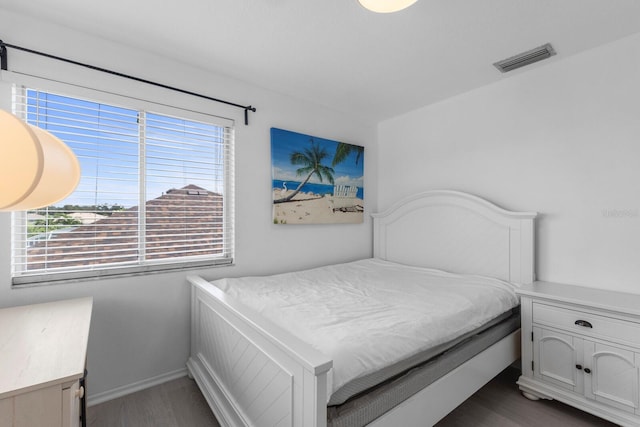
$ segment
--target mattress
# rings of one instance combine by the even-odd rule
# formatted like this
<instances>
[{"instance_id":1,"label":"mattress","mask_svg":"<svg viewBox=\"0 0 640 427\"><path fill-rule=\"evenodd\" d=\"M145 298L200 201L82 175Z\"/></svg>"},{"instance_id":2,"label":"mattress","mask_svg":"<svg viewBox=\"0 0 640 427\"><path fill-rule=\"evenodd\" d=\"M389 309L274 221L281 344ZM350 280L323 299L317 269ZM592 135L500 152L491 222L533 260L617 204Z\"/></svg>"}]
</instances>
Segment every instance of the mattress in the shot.
<instances>
[{"instance_id":1,"label":"mattress","mask_svg":"<svg viewBox=\"0 0 640 427\"><path fill-rule=\"evenodd\" d=\"M512 315L493 326L477 334L471 336L439 355L419 365L381 383L337 406L331 406L327 408L327 427L361 427L370 423L426 387L508 335L520 328L520 317L519 310L515 310Z\"/></svg>"},{"instance_id":2,"label":"mattress","mask_svg":"<svg viewBox=\"0 0 640 427\"><path fill-rule=\"evenodd\" d=\"M309 344L333 360L333 367L327 375L327 405L341 404L354 394L403 370L402 362L406 360L424 359L442 351L443 346L452 344L518 305L514 284L486 277L453 274L431 269L407 266L377 259L368 259L303 271L263 277L249 277L216 280L212 283L237 300ZM387 371L381 376L375 373Z\"/></svg>"},{"instance_id":3,"label":"mattress","mask_svg":"<svg viewBox=\"0 0 640 427\"><path fill-rule=\"evenodd\" d=\"M338 405L344 403L348 399L385 381L405 371L444 353L450 349L472 337L473 337L511 317L516 309L511 309L477 328L450 341L427 349L407 358L402 359L396 363L374 371L367 375L356 378L346 384L332 394L328 406Z\"/></svg>"}]
</instances>

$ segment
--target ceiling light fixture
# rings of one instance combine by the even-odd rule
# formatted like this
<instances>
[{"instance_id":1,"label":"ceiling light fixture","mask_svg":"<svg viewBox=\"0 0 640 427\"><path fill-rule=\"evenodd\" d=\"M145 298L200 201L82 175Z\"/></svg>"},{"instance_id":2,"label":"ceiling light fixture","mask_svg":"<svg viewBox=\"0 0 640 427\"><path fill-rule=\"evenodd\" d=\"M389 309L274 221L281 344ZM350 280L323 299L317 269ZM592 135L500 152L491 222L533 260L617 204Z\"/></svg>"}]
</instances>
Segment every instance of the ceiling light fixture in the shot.
<instances>
[{"instance_id":1,"label":"ceiling light fixture","mask_svg":"<svg viewBox=\"0 0 640 427\"><path fill-rule=\"evenodd\" d=\"M358 0L361 5L365 8L371 11L379 13L390 13L399 11L409 7L418 0Z\"/></svg>"},{"instance_id":2,"label":"ceiling light fixture","mask_svg":"<svg viewBox=\"0 0 640 427\"><path fill-rule=\"evenodd\" d=\"M0 145L1 149L0 164L0 211L16 211L33 209L48 206L68 196L76 187L80 178L80 168L79 163L72 150L59 139L43 129L28 124L8 112L0 110Z\"/></svg>"}]
</instances>

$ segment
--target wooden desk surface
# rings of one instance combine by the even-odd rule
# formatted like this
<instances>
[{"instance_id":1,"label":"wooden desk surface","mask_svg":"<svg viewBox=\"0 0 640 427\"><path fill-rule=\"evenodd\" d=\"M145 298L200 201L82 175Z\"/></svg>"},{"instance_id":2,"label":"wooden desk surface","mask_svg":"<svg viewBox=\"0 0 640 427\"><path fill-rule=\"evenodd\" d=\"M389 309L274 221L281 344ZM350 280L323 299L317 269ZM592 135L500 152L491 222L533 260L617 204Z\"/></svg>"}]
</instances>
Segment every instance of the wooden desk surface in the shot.
<instances>
[{"instance_id":1,"label":"wooden desk surface","mask_svg":"<svg viewBox=\"0 0 640 427\"><path fill-rule=\"evenodd\" d=\"M69 300L0 309L0 399L23 393L57 383L62 383L81 378L84 373L93 299L88 297Z\"/></svg>"}]
</instances>

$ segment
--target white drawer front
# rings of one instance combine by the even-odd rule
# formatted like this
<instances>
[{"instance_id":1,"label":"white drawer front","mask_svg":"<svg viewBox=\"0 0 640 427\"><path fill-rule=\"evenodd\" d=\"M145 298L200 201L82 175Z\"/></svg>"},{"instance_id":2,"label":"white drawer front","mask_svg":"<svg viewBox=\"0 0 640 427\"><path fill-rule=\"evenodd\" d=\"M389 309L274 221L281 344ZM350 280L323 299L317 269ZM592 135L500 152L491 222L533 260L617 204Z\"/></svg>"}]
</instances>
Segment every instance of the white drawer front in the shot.
<instances>
[{"instance_id":1,"label":"white drawer front","mask_svg":"<svg viewBox=\"0 0 640 427\"><path fill-rule=\"evenodd\" d=\"M533 303L533 322L542 325L546 325L590 336L599 337L608 340L613 340L626 343L632 345L640 346L640 324L620 319L586 313L580 311L537 303ZM580 321L587 322L590 326L582 326L575 323Z\"/></svg>"}]
</instances>

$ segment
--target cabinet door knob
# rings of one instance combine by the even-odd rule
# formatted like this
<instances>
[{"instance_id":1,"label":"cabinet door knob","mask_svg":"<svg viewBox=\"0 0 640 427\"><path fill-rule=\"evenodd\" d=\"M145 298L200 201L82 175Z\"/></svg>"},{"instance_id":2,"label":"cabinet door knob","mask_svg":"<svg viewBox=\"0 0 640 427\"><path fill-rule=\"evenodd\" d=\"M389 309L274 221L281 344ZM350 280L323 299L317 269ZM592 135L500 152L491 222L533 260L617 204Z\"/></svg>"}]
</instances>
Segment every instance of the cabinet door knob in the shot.
<instances>
[{"instance_id":1,"label":"cabinet door knob","mask_svg":"<svg viewBox=\"0 0 640 427\"><path fill-rule=\"evenodd\" d=\"M592 371L588 368L584 368L584 372L588 374L592 373L590 372Z\"/></svg>"},{"instance_id":2,"label":"cabinet door knob","mask_svg":"<svg viewBox=\"0 0 640 427\"><path fill-rule=\"evenodd\" d=\"M577 320L575 321L575 325L576 325L584 327L591 328L593 327L591 323L585 320Z\"/></svg>"},{"instance_id":3,"label":"cabinet door knob","mask_svg":"<svg viewBox=\"0 0 640 427\"><path fill-rule=\"evenodd\" d=\"M576 364L576 368L579 370L582 370L583 369L582 365L578 364Z\"/></svg>"},{"instance_id":4,"label":"cabinet door knob","mask_svg":"<svg viewBox=\"0 0 640 427\"><path fill-rule=\"evenodd\" d=\"M84 397L84 388L85 387L81 386L76 390L75 395L76 397L81 399L82 398Z\"/></svg>"}]
</instances>

